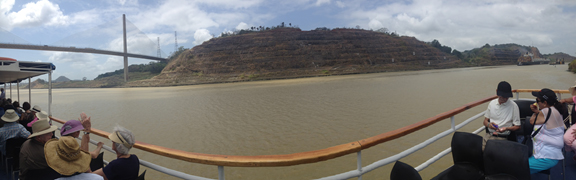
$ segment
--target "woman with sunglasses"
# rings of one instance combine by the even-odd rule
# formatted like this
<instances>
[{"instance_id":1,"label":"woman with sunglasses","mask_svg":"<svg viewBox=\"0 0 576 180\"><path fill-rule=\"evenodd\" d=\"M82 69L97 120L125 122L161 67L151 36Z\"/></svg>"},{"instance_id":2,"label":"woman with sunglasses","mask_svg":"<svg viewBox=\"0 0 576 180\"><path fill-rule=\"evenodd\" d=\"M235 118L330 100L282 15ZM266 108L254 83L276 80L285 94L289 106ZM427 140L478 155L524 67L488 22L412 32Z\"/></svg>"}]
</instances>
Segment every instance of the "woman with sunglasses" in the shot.
<instances>
[{"instance_id":1,"label":"woman with sunglasses","mask_svg":"<svg viewBox=\"0 0 576 180\"><path fill-rule=\"evenodd\" d=\"M533 134L537 134L532 138L533 142L533 156L529 158L529 165L531 174L546 170L556 165L559 161L564 159L562 151L564 144L563 140L564 130L563 115L557 110L562 108L560 103L558 101L555 92L546 88L536 92L532 92L532 95L536 97L537 106L531 104L531 108L534 113L529 122L534 125Z\"/></svg>"}]
</instances>

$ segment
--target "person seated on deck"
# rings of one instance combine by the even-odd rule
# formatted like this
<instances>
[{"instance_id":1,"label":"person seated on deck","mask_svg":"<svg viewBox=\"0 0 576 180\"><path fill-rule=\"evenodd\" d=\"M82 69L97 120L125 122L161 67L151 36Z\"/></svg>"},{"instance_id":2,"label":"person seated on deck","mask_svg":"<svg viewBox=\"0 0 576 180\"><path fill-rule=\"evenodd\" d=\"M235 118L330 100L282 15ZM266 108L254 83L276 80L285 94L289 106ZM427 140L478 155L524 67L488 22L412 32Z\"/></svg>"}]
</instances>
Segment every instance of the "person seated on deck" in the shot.
<instances>
[{"instance_id":1,"label":"person seated on deck","mask_svg":"<svg viewBox=\"0 0 576 180\"><path fill-rule=\"evenodd\" d=\"M30 122L25 126L27 126L31 128L34 123L39 120L49 120L48 117L48 113L45 111L39 111L41 112L36 112L36 118ZM33 109L36 109L36 107L35 105ZM50 125L52 125L51 123ZM32 133L34 133L33 131Z\"/></svg>"},{"instance_id":2,"label":"person seated on deck","mask_svg":"<svg viewBox=\"0 0 576 180\"><path fill-rule=\"evenodd\" d=\"M24 102L22 106L24 111L21 116L19 120L19 123L23 126L31 133L32 133L32 131L31 127L27 127L27 124L33 121L35 117L36 111L31 110L31 106L28 102Z\"/></svg>"},{"instance_id":3,"label":"person seated on deck","mask_svg":"<svg viewBox=\"0 0 576 180\"><path fill-rule=\"evenodd\" d=\"M69 136L64 136L59 139L52 139L46 142L44 149L45 156L47 164L55 171L63 176L56 180L103 180L103 177L96 174L90 173L90 166L89 166L91 158L89 153L81 149L77 142L73 137Z\"/></svg>"},{"instance_id":4,"label":"person seated on deck","mask_svg":"<svg viewBox=\"0 0 576 180\"><path fill-rule=\"evenodd\" d=\"M70 136L74 138L78 138L80 134L80 131L84 130L84 134L82 137L80 148L81 149L91 154L91 158L94 159L98 156L101 149L102 149L103 144L104 143L100 142L97 144L97 148L93 151L91 152L89 151L89 147L90 137L89 135L91 131L91 122L90 117L87 117L85 113L81 113L81 121L75 120L70 120L68 121L62 126L60 134L61 134L61 137L68 136Z\"/></svg>"},{"instance_id":5,"label":"person seated on deck","mask_svg":"<svg viewBox=\"0 0 576 180\"><path fill-rule=\"evenodd\" d=\"M572 124L569 128L565 133L563 138L564 140L565 145L565 149L567 152L576 151L576 126ZM572 103L576 102L576 85L575 85L571 87L570 86L569 90L572 96L571 98L563 99L558 102L563 103ZM575 110L576 112L576 104L572 110L572 122L573 124L576 119L576 118L573 117L576 115ZM576 155L572 157L576 162Z\"/></svg>"},{"instance_id":6,"label":"person seated on deck","mask_svg":"<svg viewBox=\"0 0 576 180\"><path fill-rule=\"evenodd\" d=\"M537 105L538 107L531 105L531 109L535 113L531 116L530 123L534 125L534 133L538 133L533 138L533 156L529 158L529 165L531 174L546 170L556 165L559 161L564 159L562 149L564 145L563 138L564 132L563 115L557 110L562 108L562 104L558 102L556 94L551 90L545 88L538 92L532 92L532 95L536 97Z\"/></svg>"},{"instance_id":7,"label":"person seated on deck","mask_svg":"<svg viewBox=\"0 0 576 180\"><path fill-rule=\"evenodd\" d=\"M117 159L111 161L108 165L93 172L94 173L102 176L105 180L128 179L135 179L138 177L139 169L140 164L137 156L133 154L128 154L135 142L134 136L132 132L120 126L116 126L113 132L109 134L108 138L113 142L112 148L117 154Z\"/></svg>"},{"instance_id":8,"label":"person seated on deck","mask_svg":"<svg viewBox=\"0 0 576 180\"><path fill-rule=\"evenodd\" d=\"M33 174L29 171L36 170L44 170L46 169L51 170L46 161L44 153L44 149L45 143L52 139L53 133L58 127L50 125L47 120L40 120L31 125L34 133L29 136L27 141L22 144L20 154L19 160L20 166L19 178L22 180L32 179L28 177L37 174ZM41 171L47 173L45 176L53 176L53 173L59 174L52 170L53 171ZM57 178L58 176L54 177Z\"/></svg>"},{"instance_id":9,"label":"person seated on deck","mask_svg":"<svg viewBox=\"0 0 576 180\"><path fill-rule=\"evenodd\" d=\"M6 141L9 139L17 137L26 138L30 137L30 132L27 131L21 124L17 123L17 122L19 118L15 111L12 109L10 109L6 111L6 113L2 116L1 120L5 122L4 126L0 128L0 150L2 154L2 155L6 155Z\"/></svg>"},{"instance_id":10,"label":"person seated on deck","mask_svg":"<svg viewBox=\"0 0 576 180\"><path fill-rule=\"evenodd\" d=\"M511 132L519 129L521 124L519 112L519 109L516 103L510 99L513 95L511 89L511 87L509 83L505 81L501 81L498 85L496 92L498 98L491 101L488 105L488 107L485 113L485 119L483 123L488 129L488 131L484 137L483 144L482 148L484 149L487 141L492 139L501 140L507 140L507 137Z\"/></svg>"},{"instance_id":11,"label":"person seated on deck","mask_svg":"<svg viewBox=\"0 0 576 180\"><path fill-rule=\"evenodd\" d=\"M19 116L20 117L23 113L24 112L18 101L14 101L12 104L14 108L14 109Z\"/></svg>"}]
</instances>

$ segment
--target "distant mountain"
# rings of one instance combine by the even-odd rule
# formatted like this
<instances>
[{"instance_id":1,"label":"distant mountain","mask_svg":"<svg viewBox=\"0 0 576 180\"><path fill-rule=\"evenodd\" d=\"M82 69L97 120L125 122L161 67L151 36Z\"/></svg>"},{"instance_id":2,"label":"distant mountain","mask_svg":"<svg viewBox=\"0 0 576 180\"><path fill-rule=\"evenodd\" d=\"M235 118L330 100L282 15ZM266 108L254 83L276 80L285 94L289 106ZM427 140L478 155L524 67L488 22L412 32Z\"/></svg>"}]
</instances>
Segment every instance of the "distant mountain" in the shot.
<instances>
[{"instance_id":1,"label":"distant mountain","mask_svg":"<svg viewBox=\"0 0 576 180\"><path fill-rule=\"evenodd\" d=\"M54 82L65 82L72 81L70 79L64 76L61 76L56 79L52 81Z\"/></svg>"},{"instance_id":2,"label":"distant mountain","mask_svg":"<svg viewBox=\"0 0 576 180\"><path fill-rule=\"evenodd\" d=\"M504 44L489 46L491 45L487 44L482 47L469 50L462 52L463 61L467 62L473 65L481 66L492 65L502 65L517 64L518 60L523 54L530 53L534 54L534 58L545 58L539 51L537 47L519 45L517 44Z\"/></svg>"}]
</instances>

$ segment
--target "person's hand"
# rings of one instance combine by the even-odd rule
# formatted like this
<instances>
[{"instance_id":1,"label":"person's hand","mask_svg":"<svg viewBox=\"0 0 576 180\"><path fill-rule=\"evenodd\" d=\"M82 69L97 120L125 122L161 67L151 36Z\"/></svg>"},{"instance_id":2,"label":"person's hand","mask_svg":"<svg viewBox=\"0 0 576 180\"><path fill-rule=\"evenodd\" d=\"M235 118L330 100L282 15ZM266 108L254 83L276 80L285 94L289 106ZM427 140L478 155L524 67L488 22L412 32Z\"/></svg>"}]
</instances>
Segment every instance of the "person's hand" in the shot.
<instances>
[{"instance_id":1,"label":"person's hand","mask_svg":"<svg viewBox=\"0 0 576 180\"><path fill-rule=\"evenodd\" d=\"M501 128L499 128L495 131L499 132L503 132L507 130L507 128L505 127Z\"/></svg>"},{"instance_id":2,"label":"person's hand","mask_svg":"<svg viewBox=\"0 0 576 180\"><path fill-rule=\"evenodd\" d=\"M102 142L98 142L97 144L97 148L99 148L99 149L103 147L104 143Z\"/></svg>"},{"instance_id":3,"label":"person's hand","mask_svg":"<svg viewBox=\"0 0 576 180\"><path fill-rule=\"evenodd\" d=\"M79 116L81 116L81 120L80 120L83 127L84 127L84 131L90 133L91 131L91 117L87 117L87 116L84 112Z\"/></svg>"},{"instance_id":4,"label":"person's hand","mask_svg":"<svg viewBox=\"0 0 576 180\"><path fill-rule=\"evenodd\" d=\"M498 130L498 128L497 128L493 125L497 125L494 123L489 123L488 127L492 129Z\"/></svg>"},{"instance_id":5,"label":"person's hand","mask_svg":"<svg viewBox=\"0 0 576 180\"><path fill-rule=\"evenodd\" d=\"M539 111L538 106L533 104L532 105L531 103L530 108L534 113L538 113Z\"/></svg>"},{"instance_id":6,"label":"person's hand","mask_svg":"<svg viewBox=\"0 0 576 180\"><path fill-rule=\"evenodd\" d=\"M576 137L576 130L573 130L572 134L575 139Z\"/></svg>"}]
</instances>

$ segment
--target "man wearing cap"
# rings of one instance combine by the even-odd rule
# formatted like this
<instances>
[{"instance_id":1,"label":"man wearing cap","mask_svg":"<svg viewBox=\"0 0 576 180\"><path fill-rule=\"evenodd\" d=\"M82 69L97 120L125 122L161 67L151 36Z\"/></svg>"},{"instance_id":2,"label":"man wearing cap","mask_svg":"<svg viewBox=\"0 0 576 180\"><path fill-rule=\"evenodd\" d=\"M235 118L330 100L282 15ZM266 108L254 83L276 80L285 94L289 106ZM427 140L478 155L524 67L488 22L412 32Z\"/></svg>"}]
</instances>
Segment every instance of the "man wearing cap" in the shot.
<instances>
[{"instance_id":1,"label":"man wearing cap","mask_svg":"<svg viewBox=\"0 0 576 180\"><path fill-rule=\"evenodd\" d=\"M8 109L5 113L1 118L6 124L4 124L4 126L0 128L0 150L2 153L2 155L6 155L6 142L8 139L20 137L21 138L27 138L30 134L22 125L16 122L19 118L16 112L12 109Z\"/></svg>"},{"instance_id":2,"label":"man wearing cap","mask_svg":"<svg viewBox=\"0 0 576 180\"><path fill-rule=\"evenodd\" d=\"M492 139L503 140L507 140L507 136L513 131L519 129L521 124L520 120L519 109L516 103L510 99L513 95L511 89L511 87L509 83L505 81L501 81L498 85L497 90L496 90L498 98L493 100L489 103L488 107L485 113L485 119L483 123L488 129L488 131L484 137L483 148L488 140Z\"/></svg>"},{"instance_id":3,"label":"man wearing cap","mask_svg":"<svg viewBox=\"0 0 576 180\"><path fill-rule=\"evenodd\" d=\"M52 139L47 142L44 148L45 156L48 165L55 171L64 176L56 180L103 180L103 177L96 174L88 173L90 169L90 164L91 158L89 153L80 149L80 146L74 138L70 136L65 136L58 139Z\"/></svg>"},{"instance_id":4,"label":"man wearing cap","mask_svg":"<svg viewBox=\"0 0 576 180\"><path fill-rule=\"evenodd\" d=\"M38 120L32 125L33 133L29 136L27 141L25 141L21 147L20 156L20 172L19 176L20 180L33 179L29 177L33 174L29 171L36 170L43 170L50 169L46 161L44 154L44 147L45 143L52 139L53 133L58 127L50 125L47 120ZM47 172L46 176L52 177L53 173Z\"/></svg>"}]
</instances>

